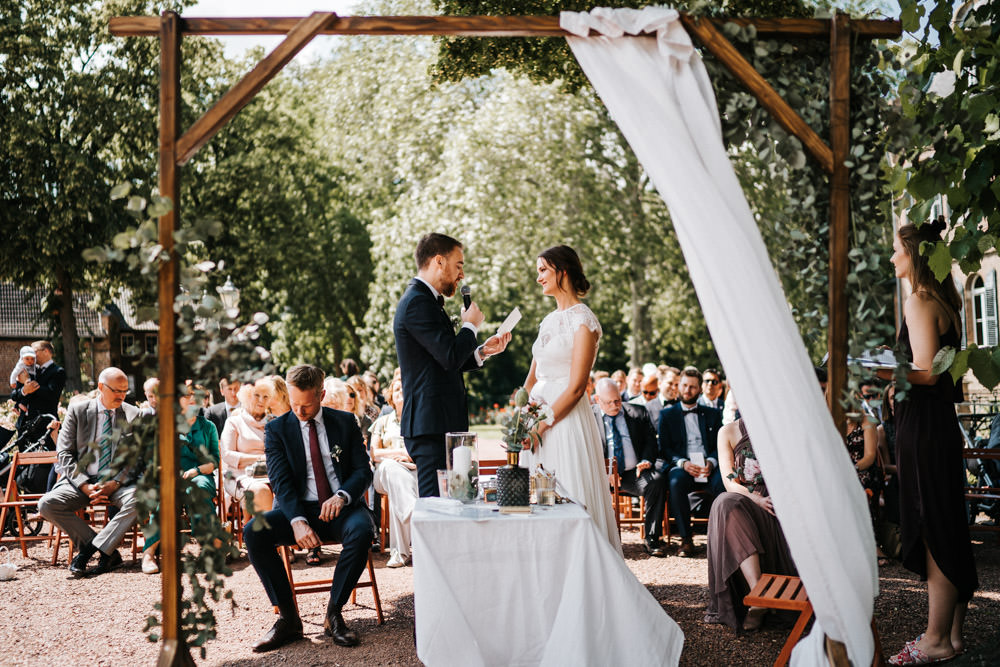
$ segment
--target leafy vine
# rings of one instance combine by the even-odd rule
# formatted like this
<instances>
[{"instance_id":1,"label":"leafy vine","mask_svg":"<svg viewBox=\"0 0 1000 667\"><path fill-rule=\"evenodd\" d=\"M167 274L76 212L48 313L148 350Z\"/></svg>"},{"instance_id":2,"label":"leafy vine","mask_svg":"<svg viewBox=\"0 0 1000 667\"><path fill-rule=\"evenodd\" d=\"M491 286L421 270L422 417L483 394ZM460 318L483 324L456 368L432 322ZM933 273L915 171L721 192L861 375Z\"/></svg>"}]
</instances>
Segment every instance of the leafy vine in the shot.
<instances>
[{"instance_id":1,"label":"leafy vine","mask_svg":"<svg viewBox=\"0 0 1000 667\"><path fill-rule=\"evenodd\" d=\"M218 377L228 376L234 368L250 369L242 379L251 380L254 374L272 372L268 352L257 344L268 316L257 312L248 324L241 325L225 309L213 286L219 283L223 266L207 258L209 242L221 233L221 224L211 219L197 219L174 233L175 251L179 260L180 291L173 304L177 318L176 345L180 352L179 381L190 379L197 385L212 386ZM201 657L206 655L205 643L216 637L216 617L208 601L226 600L235 607L231 591L225 589L225 578L233 574L227 560L239 555L231 536L213 511L204 521L191 521L191 538L197 546L182 548L180 558L187 585L181 608L181 633L187 645L200 647ZM139 321L158 320L158 311L148 304L156 304L159 266L171 259L158 240L158 217L172 209L169 198L133 194L128 183L113 188L112 198L125 200L127 209L137 223L114 237L112 245L92 248L84 252L87 261L120 264L139 279L132 282L132 297ZM141 526L151 517L155 521L160 503L158 435L155 419L142 419L135 425L132 436L115 465L136 466L142 471L136 493ZM179 478L178 495L193 506L212 506L213 498L190 481ZM178 405L161 404L161 409L174 409L178 433L186 433L190 425ZM148 616L145 629L151 642L160 640L155 628L161 623L155 613ZM155 375L156 359L147 356L144 361Z\"/></svg>"}]
</instances>

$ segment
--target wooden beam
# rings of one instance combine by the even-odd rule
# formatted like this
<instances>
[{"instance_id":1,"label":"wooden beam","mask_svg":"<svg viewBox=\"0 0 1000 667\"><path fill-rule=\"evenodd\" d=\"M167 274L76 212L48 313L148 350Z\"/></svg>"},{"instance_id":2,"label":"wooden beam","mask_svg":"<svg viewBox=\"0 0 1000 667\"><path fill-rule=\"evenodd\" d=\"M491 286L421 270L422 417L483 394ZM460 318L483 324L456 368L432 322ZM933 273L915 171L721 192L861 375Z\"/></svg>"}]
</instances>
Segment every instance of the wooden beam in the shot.
<instances>
[{"instance_id":1,"label":"wooden beam","mask_svg":"<svg viewBox=\"0 0 1000 667\"><path fill-rule=\"evenodd\" d=\"M845 165L850 149L850 120L851 24L846 14L838 13L833 22L830 37L830 132L833 157L833 170L830 181L829 279L828 291L829 326L828 335L828 393L833 420L840 433L845 433L846 415L841 401L847 384L848 317L847 278L850 207L849 168Z\"/></svg>"},{"instance_id":2,"label":"wooden beam","mask_svg":"<svg viewBox=\"0 0 1000 667\"><path fill-rule=\"evenodd\" d=\"M298 21L278 47L262 60L184 133L177 142L176 152L177 164L183 166L209 140L223 127L304 47L337 15L331 12L315 12L309 17Z\"/></svg>"},{"instance_id":3,"label":"wooden beam","mask_svg":"<svg viewBox=\"0 0 1000 667\"><path fill-rule=\"evenodd\" d=\"M558 16L366 16L362 17L338 17L318 33L324 35L424 35L482 37L564 37L569 34L560 28ZM292 30L300 19L272 17L246 18L182 18L184 34L215 35L283 35ZM754 25L759 35L765 37L778 36L825 39L829 36L831 20L827 19L772 19L720 18L711 20L718 26L730 21L743 25ZM158 31L158 17L128 17L111 17L110 28L112 34L120 36L155 36ZM869 38L898 38L901 34L901 23L893 20L859 20L851 22L855 32Z\"/></svg>"},{"instance_id":4,"label":"wooden beam","mask_svg":"<svg viewBox=\"0 0 1000 667\"><path fill-rule=\"evenodd\" d=\"M175 417L177 377L179 354L175 344L176 332L175 297L178 291L178 260L174 247L174 234L179 218L179 182L174 151L180 125L180 99L181 39L180 18L175 12L165 11L160 21L161 58L160 63L160 137L159 190L162 196L171 198L173 208L159 219L159 243L170 258L160 265L158 279L159 330L158 347L160 408L157 412L160 473L160 560L162 575L162 643L158 661L162 667L194 664L181 635L181 590L179 560L179 451Z\"/></svg>"},{"instance_id":5,"label":"wooden beam","mask_svg":"<svg viewBox=\"0 0 1000 667\"><path fill-rule=\"evenodd\" d=\"M687 30L698 38L701 42L747 89L775 119L787 131L800 139L805 147L819 162L826 173L831 173L833 168L833 155L830 148L802 118L752 66L719 31L711 21L700 18L683 15L682 20Z\"/></svg>"}]
</instances>

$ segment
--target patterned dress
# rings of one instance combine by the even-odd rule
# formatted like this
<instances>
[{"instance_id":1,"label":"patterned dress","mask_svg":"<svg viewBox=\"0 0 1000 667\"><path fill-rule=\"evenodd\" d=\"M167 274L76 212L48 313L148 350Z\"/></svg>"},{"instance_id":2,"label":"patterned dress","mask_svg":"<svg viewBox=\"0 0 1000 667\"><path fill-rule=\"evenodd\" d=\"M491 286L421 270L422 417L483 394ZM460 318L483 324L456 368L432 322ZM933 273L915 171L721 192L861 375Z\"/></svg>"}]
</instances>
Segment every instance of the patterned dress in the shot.
<instances>
[{"instance_id":1,"label":"patterned dress","mask_svg":"<svg viewBox=\"0 0 1000 667\"><path fill-rule=\"evenodd\" d=\"M746 613L743 599L750 589L740 570L740 564L754 553L758 553L762 573L794 575L796 570L780 525L776 517L762 508L751 499L740 493L726 492L717 497L713 503L709 519L707 557L708 563L709 601L704 622L725 624L736 630L741 629ZM734 478L752 493L767 497L768 491L742 419L738 423L741 438L734 449Z\"/></svg>"},{"instance_id":2,"label":"patterned dress","mask_svg":"<svg viewBox=\"0 0 1000 667\"><path fill-rule=\"evenodd\" d=\"M879 507L879 498L882 491L884 479L884 473L877 460L864 470L857 470L858 478L866 493L872 523L874 528L878 519ZM852 460L855 464L863 458L865 446L864 439L864 428L859 425L849 433L846 439L846 446Z\"/></svg>"}]
</instances>

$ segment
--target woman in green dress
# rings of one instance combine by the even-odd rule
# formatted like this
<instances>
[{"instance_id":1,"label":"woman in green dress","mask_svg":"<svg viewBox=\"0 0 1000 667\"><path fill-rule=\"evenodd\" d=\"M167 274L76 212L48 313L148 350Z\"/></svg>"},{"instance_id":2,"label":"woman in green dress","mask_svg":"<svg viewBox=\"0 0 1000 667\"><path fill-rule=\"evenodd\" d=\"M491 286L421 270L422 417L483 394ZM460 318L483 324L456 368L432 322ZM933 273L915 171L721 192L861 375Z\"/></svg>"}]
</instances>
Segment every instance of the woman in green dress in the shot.
<instances>
[{"instance_id":1,"label":"woman in green dress","mask_svg":"<svg viewBox=\"0 0 1000 667\"><path fill-rule=\"evenodd\" d=\"M195 408L195 388L189 381L178 401L190 427L187 433L180 434L181 443L179 460L183 478L191 483L182 485L184 505L191 522L195 523L212 514L214 510L211 499L217 494L216 473L220 460L219 439L216 427ZM160 534L158 520L152 515L149 524L144 528L145 542L142 564L142 571L147 574L156 574L159 570L157 558ZM209 500L194 503L193 488L199 488L207 494Z\"/></svg>"}]
</instances>

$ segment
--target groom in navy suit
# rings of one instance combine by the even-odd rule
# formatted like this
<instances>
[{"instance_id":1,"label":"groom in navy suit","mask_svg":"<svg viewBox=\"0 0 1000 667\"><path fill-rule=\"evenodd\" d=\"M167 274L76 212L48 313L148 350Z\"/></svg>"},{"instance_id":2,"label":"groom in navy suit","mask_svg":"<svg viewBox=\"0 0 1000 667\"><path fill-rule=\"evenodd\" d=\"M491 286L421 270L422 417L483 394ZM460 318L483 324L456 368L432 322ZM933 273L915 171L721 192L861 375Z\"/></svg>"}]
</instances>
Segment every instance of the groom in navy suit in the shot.
<instances>
[{"instance_id":1,"label":"groom in navy suit","mask_svg":"<svg viewBox=\"0 0 1000 667\"><path fill-rule=\"evenodd\" d=\"M341 612L367 563L367 554L373 539L373 529L362 497L372 481L372 471L357 422L351 413L321 407L324 372L315 366L299 365L289 370L286 377L291 410L266 425L265 448L268 477L274 493L275 508L247 524L243 532L249 558L279 616L273 627L252 647L255 652L270 651L302 637L302 626L288 578L276 549L279 545L296 545L304 550L319 547L322 541L338 541L342 547L333 578L324 627L326 633L339 645L352 646L359 643L357 632L347 628Z\"/></svg>"},{"instance_id":2,"label":"groom in navy suit","mask_svg":"<svg viewBox=\"0 0 1000 667\"><path fill-rule=\"evenodd\" d=\"M409 284L397 306L393 326L404 400L401 418L401 431L407 451L417 467L419 496L438 496L437 470L446 468L445 433L469 430L468 413L463 372L480 368L485 359L503 351L510 340L510 333L491 337L480 347L477 343L478 330L485 318L475 302L461 312L462 325L457 332L444 307L444 298L454 296L464 275L464 256L462 244L458 240L442 234L432 233L421 238L414 253L419 273Z\"/></svg>"},{"instance_id":3,"label":"groom in navy suit","mask_svg":"<svg viewBox=\"0 0 1000 667\"><path fill-rule=\"evenodd\" d=\"M681 373L679 389L680 401L662 410L658 430L660 457L674 466L669 473L670 508L676 522L682 542L677 555L684 557L694 555L694 545L691 536L689 493L696 490L707 491L712 501L725 490L718 467L718 432L722 424L722 411L696 403L700 392L701 376L697 368L687 366ZM700 454L704 460L704 465L695 464L691 459L693 454ZM699 477L707 477L707 482L695 481Z\"/></svg>"}]
</instances>

